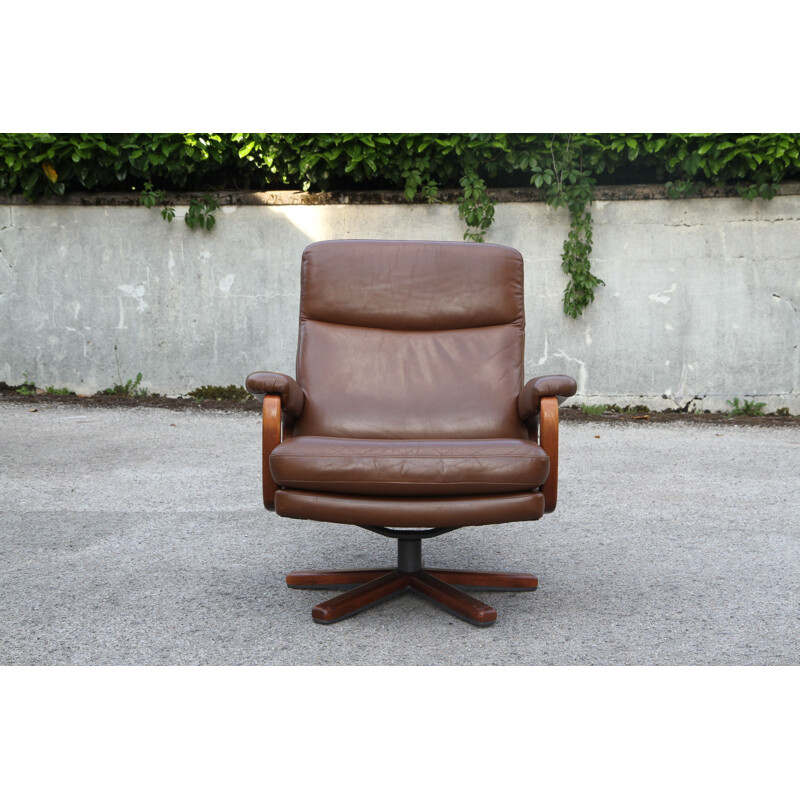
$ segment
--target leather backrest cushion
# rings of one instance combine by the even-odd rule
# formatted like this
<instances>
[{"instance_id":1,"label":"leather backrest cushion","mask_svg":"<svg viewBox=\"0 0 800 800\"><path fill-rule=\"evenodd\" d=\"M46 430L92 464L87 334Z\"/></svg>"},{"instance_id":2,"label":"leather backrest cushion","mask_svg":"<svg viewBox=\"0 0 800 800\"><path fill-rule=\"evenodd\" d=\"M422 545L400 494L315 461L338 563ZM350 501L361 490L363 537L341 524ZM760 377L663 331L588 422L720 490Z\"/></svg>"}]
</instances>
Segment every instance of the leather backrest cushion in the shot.
<instances>
[{"instance_id":1,"label":"leather backrest cushion","mask_svg":"<svg viewBox=\"0 0 800 800\"><path fill-rule=\"evenodd\" d=\"M314 243L303 252L300 318L343 324L401 330L427 330L463 328L513 323L524 326L523 272L521 255L515 249L500 245L463 242L440 242L341 240Z\"/></svg>"},{"instance_id":2,"label":"leather backrest cushion","mask_svg":"<svg viewBox=\"0 0 800 800\"><path fill-rule=\"evenodd\" d=\"M295 429L295 434L363 438L478 438L511 437L528 438L517 409L517 400L522 387L523 361L522 333L517 326L507 325L445 331L391 331L310 321L303 323L298 361L298 378L306 395L303 413Z\"/></svg>"},{"instance_id":3,"label":"leather backrest cushion","mask_svg":"<svg viewBox=\"0 0 800 800\"><path fill-rule=\"evenodd\" d=\"M521 255L510 247L472 243L344 241L317 243L306 248L303 256L300 327L296 375L305 395L305 407L293 434L363 438L457 438L528 437L516 405L523 384L524 330L523 271Z\"/></svg>"}]
</instances>

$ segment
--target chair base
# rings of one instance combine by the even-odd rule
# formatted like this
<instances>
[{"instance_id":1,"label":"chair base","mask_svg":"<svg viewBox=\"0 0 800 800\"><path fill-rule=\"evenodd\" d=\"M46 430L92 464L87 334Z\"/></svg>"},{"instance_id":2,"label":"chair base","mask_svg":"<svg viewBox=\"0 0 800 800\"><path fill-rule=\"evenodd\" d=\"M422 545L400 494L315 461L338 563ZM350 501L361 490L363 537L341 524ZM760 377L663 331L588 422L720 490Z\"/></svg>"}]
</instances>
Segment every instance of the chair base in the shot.
<instances>
[{"instance_id":1,"label":"chair base","mask_svg":"<svg viewBox=\"0 0 800 800\"><path fill-rule=\"evenodd\" d=\"M453 615L474 625L484 627L496 622L497 611L455 587L468 587L488 591L534 591L538 586L538 579L534 574L438 569L423 570L419 540L398 540L398 569L374 569L303 571L291 572L285 580L290 588L342 589L349 588L346 592L315 606L312 610L312 619L319 624L330 624L343 620L406 591L411 591L431 601Z\"/></svg>"}]
</instances>

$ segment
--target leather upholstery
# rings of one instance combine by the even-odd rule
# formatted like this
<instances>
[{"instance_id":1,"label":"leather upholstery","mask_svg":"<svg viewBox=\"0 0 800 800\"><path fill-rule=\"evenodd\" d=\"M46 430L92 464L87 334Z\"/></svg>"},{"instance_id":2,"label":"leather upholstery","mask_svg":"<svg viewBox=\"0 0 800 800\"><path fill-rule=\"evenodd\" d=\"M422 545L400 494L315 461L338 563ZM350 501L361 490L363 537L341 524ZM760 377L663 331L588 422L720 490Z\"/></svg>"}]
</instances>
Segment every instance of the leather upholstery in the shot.
<instances>
[{"instance_id":1,"label":"leather upholstery","mask_svg":"<svg viewBox=\"0 0 800 800\"><path fill-rule=\"evenodd\" d=\"M353 438L527 438L526 428L518 416L517 401L522 387L524 348L523 260L517 251L504 246L467 243L376 242L351 240L311 244L303 254L297 380L305 394L305 407L293 434Z\"/></svg>"},{"instance_id":2,"label":"leather upholstery","mask_svg":"<svg viewBox=\"0 0 800 800\"><path fill-rule=\"evenodd\" d=\"M518 412L521 419L526 421L533 415L538 414L541 398L547 396L554 396L558 398L559 404L576 393L577 389L576 381L569 376L555 375L534 378L527 382L519 396L518 405Z\"/></svg>"},{"instance_id":3,"label":"leather upholstery","mask_svg":"<svg viewBox=\"0 0 800 800\"><path fill-rule=\"evenodd\" d=\"M355 495L435 497L439 496L497 494L535 490L546 480L549 469L549 460L546 453L534 442L516 439L404 440L347 439L311 436L302 436L285 441L273 450L269 463L273 479L281 487Z\"/></svg>"},{"instance_id":4,"label":"leather upholstery","mask_svg":"<svg viewBox=\"0 0 800 800\"><path fill-rule=\"evenodd\" d=\"M304 397L303 392L298 383L291 377L282 373L266 372L254 372L249 375L245 382L245 388L260 400L266 395L280 395L282 410L294 418L299 417L303 410L304 404Z\"/></svg>"},{"instance_id":5,"label":"leather upholstery","mask_svg":"<svg viewBox=\"0 0 800 800\"><path fill-rule=\"evenodd\" d=\"M522 256L515 250L502 245L455 242L340 240L310 244L303 253L300 318L361 327L408 331L450 330L508 324L524 325Z\"/></svg>"},{"instance_id":6,"label":"leather upholstery","mask_svg":"<svg viewBox=\"0 0 800 800\"><path fill-rule=\"evenodd\" d=\"M252 373L245 384L254 395L279 394L284 413L283 442L272 448L268 463L275 484L274 509L281 516L358 525L397 527L456 527L539 519L545 512L545 495L539 490L551 471L547 453L534 442L540 398L552 394L567 396L575 393L575 381L562 375L537 378L523 386L525 328L522 257L516 250L499 245L478 243L344 240L313 243L303 252L296 380L279 373Z\"/></svg>"},{"instance_id":7,"label":"leather upholstery","mask_svg":"<svg viewBox=\"0 0 800 800\"><path fill-rule=\"evenodd\" d=\"M361 438L513 438L527 438L517 410L523 364L522 330L512 325L457 330L404 332L309 321L302 322L298 377L306 393L305 411L296 426L295 434Z\"/></svg>"},{"instance_id":8,"label":"leather upholstery","mask_svg":"<svg viewBox=\"0 0 800 800\"><path fill-rule=\"evenodd\" d=\"M431 498L408 498L359 497L329 493L279 489L275 495L275 509L278 516L354 525L414 528L474 526L540 519L544 513L544 496L537 492L461 497Z\"/></svg>"}]
</instances>

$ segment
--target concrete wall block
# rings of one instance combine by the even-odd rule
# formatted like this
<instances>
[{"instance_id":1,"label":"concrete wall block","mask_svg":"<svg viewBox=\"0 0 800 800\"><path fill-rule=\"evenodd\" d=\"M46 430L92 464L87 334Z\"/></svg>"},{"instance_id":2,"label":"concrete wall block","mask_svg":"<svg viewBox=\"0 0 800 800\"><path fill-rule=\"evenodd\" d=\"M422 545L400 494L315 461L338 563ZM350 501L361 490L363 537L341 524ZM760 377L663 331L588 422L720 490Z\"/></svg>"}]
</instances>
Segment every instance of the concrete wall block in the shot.
<instances>
[{"instance_id":1,"label":"concrete wall block","mask_svg":"<svg viewBox=\"0 0 800 800\"><path fill-rule=\"evenodd\" d=\"M249 371L268 369L294 374L298 324L300 256L305 245L322 239L351 238L462 240L464 228L454 205L344 205L250 205L221 207L213 232L192 231L181 221L187 207L177 207L175 221L165 224L156 210L122 206L0 205L0 379L14 385L25 379L89 394L143 373L143 387L175 396L204 384L241 384ZM715 199L599 201L593 205L594 229L593 270L607 285L598 287L595 301L577 321L563 315L562 298L567 279L561 267L561 253L568 230L567 212L541 203L499 203L487 240L517 247L526 261L526 376L564 372L579 381L579 402L637 404L658 408L694 405L717 410L734 397L763 399L769 410L785 406L800 414L800 195L786 195L770 200Z\"/></svg>"}]
</instances>

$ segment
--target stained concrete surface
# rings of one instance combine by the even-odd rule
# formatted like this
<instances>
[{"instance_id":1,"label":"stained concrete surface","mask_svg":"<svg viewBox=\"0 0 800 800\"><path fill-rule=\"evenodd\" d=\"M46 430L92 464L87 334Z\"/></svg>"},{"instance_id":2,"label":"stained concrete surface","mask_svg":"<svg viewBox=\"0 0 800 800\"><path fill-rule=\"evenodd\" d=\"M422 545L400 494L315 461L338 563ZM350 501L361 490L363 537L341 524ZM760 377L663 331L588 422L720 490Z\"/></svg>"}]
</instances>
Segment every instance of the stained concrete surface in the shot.
<instances>
[{"instance_id":1,"label":"stained concrete surface","mask_svg":"<svg viewBox=\"0 0 800 800\"><path fill-rule=\"evenodd\" d=\"M177 220L167 226L155 209L107 205L4 205L0 199L0 380L15 386L28 379L40 387L63 387L88 395L142 375L142 387L161 394L184 394L203 385L240 384L247 373L260 368L294 374L298 329L301 253L312 241L353 238L463 240L464 226L455 204L221 205L213 233L192 231L179 221L189 207L176 204ZM576 321L563 313L563 295L568 279L560 264L569 225L568 211L533 202L499 202L487 240L517 248L525 261L526 375L570 374L579 382L576 402L669 409L689 406L718 412L737 396L800 415L800 276L797 241L800 234L800 193L763 200L700 197L677 200L598 200L592 204L593 233L592 270L603 282L594 300Z\"/></svg>"},{"instance_id":2,"label":"stained concrete surface","mask_svg":"<svg viewBox=\"0 0 800 800\"><path fill-rule=\"evenodd\" d=\"M282 519L264 510L260 501L260 425L258 414L141 409L106 409L0 404L0 665L795 665L800 664L800 427L773 429L679 423L652 426L600 423L562 424L559 508L538 522L463 529L423 543L427 565L536 572L541 582L537 593L474 593L498 609L498 622L490 628L477 629L412 595L401 596L333 626L318 626L311 621L310 607L334 592L288 590L283 577L291 569L391 565L395 542L356 528Z\"/></svg>"}]
</instances>

